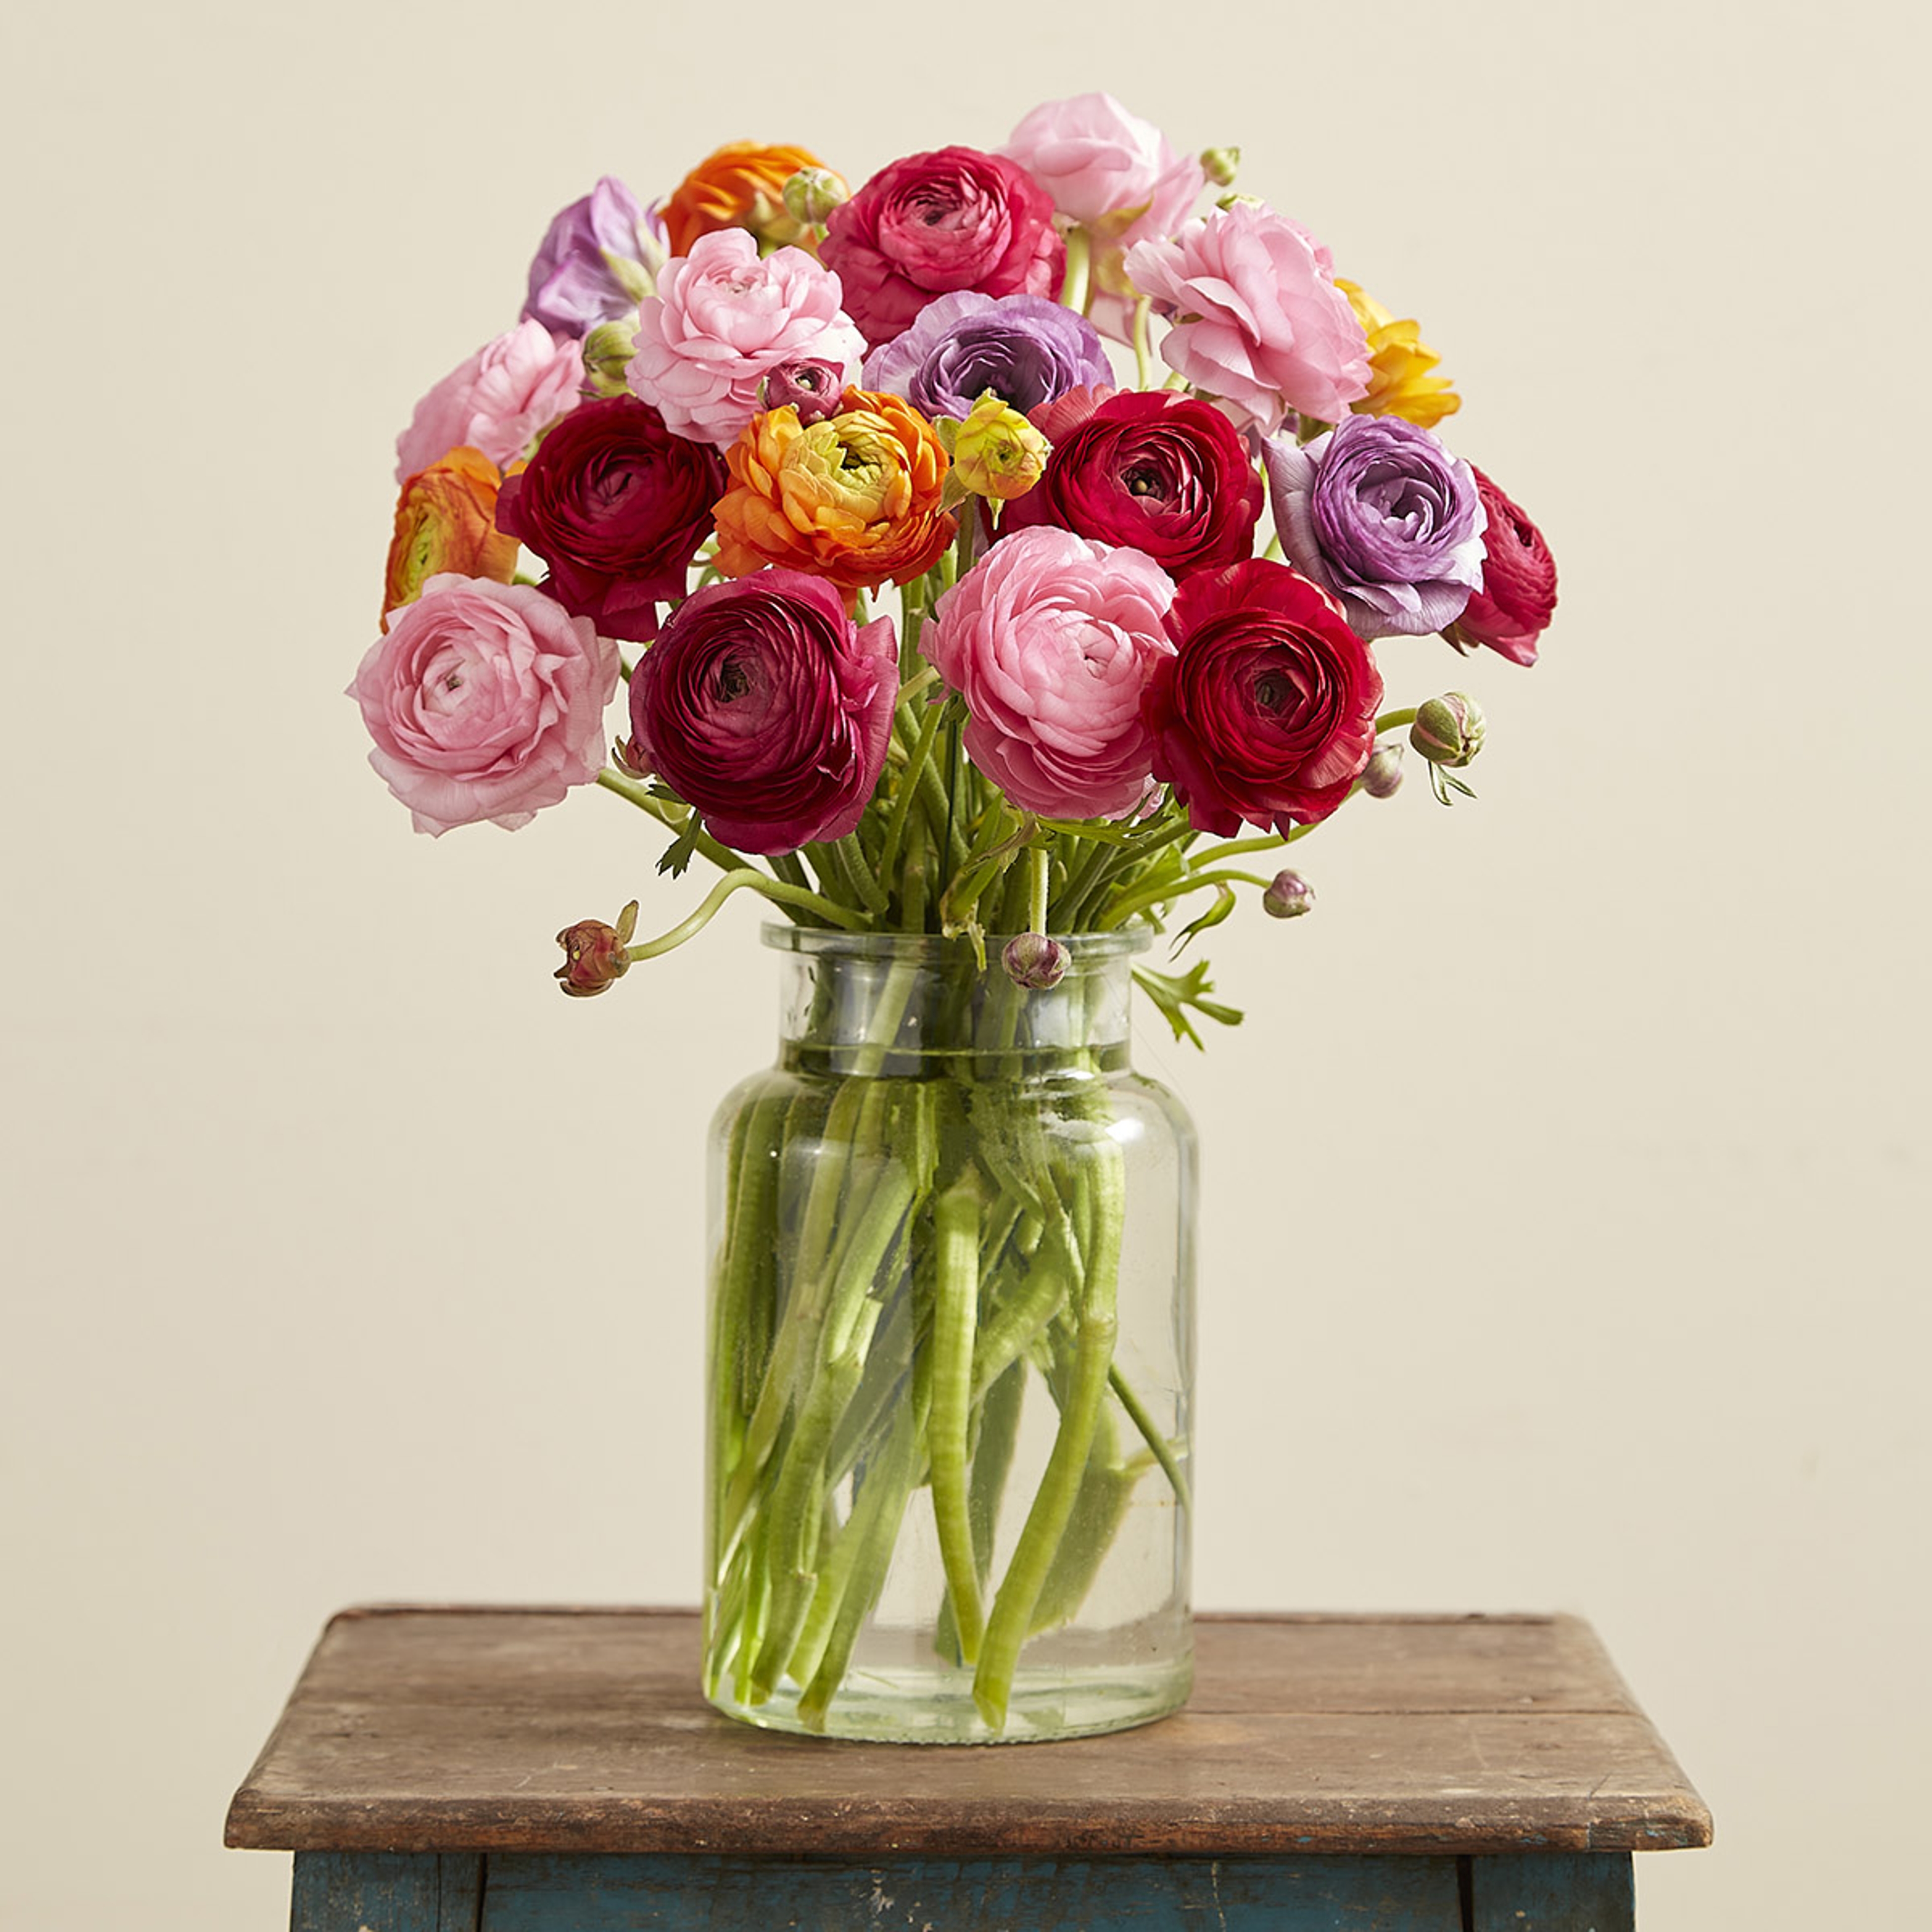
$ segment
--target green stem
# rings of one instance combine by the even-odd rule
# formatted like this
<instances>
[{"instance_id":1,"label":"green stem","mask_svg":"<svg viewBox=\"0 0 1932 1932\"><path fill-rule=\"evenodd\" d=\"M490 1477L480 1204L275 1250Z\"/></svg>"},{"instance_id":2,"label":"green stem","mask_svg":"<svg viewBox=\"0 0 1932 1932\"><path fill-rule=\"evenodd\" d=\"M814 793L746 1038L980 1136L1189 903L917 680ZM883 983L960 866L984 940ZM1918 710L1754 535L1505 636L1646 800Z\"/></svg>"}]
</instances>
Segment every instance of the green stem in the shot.
<instances>
[{"instance_id":1,"label":"green stem","mask_svg":"<svg viewBox=\"0 0 1932 1932\"><path fill-rule=\"evenodd\" d=\"M800 907L849 931L865 931L868 925L863 915L748 867L728 873L716 884L701 904L682 922L656 938L627 948L627 956L632 964L661 956L675 949L701 931L736 891L751 890L776 904Z\"/></svg>"},{"instance_id":2,"label":"green stem","mask_svg":"<svg viewBox=\"0 0 1932 1932\"><path fill-rule=\"evenodd\" d=\"M598 772L596 783L646 812L666 827L682 833L689 813L689 807L679 808L651 794L644 784L607 766ZM746 859L700 830L694 842L695 850L720 868L728 871L747 867Z\"/></svg>"},{"instance_id":3,"label":"green stem","mask_svg":"<svg viewBox=\"0 0 1932 1932\"><path fill-rule=\"evenodd\" d=\"M1256 874L1239 871L1190 872L1159 886L1149 887L1119 898L1095 921L1097 931L1112 931L1136 914L1168 902L1196 890L1225 883L1248 884L1265 888L1270 882Z\"/></svg>"},{"instance_id":4,"label":"green stem","mask_svg":"<svg viewBox=\"0 0 1932 1932\"><path fill-rule=\"evenodd\" d=\"M1171 1442L1160 1429L1116 1364L1109 1367L1108 1381L1114 1394L1167 1477L1179 1505L1184 1509L1191 1510L1191 1491L1186 1475L1180 1468Z\"/></svg>"},{"instance_id":5,"label":"green stem","mask_svg":"<svg viewBox=\"0 0 1932 1932\"><path fill-rule=\"evenodd\" d=\"M968 1504L968 1447L974 1334L979 1295L978 1268L980 1190L976 1174L970 1167L937 1199L934 1208L935 1294L932 1339L932 1398L927 1433L932 1498L942 1562L955 1616L961 1658L968 1666L976 1661L982 1622Z\"/></svg>"},{"instance_id":6,"label":"green stem","mask_svg":"<svg viewBox=\"0 0 1932 1932\"><path fill-rule=\"evenodd\" d=\"M872 871L855 831L832 842L830 848L848 884L866 910L877 917L883 916L888 908L887 896Z\"/></svg>"},{"instance_id":7,"label":"green stem","mask_svg":"<svg viewBox=\"0 0 1932 1932\"><path fill-rule=\"evenodd\" d=\"M1375 720L1375 730L1378 734L1414 724L1418 715L1418 707L1408 707L1382 714Z\"/></svg>"},{"instance_id":8,"label":"green stem","mask_svg":"<svg viewBox=\"0 0 1932 1932\"><path fill-rule=\"evenodd\" d=\"M1044 935L1048 930L1051 854L1045 847L1033 847L1026 854L1029 930Z\"/></svg>"},{"instance_id":9,"label":"green stem","mask_svg":"<svg viewBox=\"0 0 1932 1932\"><path fill-rule=\"evenodd\" d=\"M1091 247L1089 235L1083 226L1075 226L1066 236L1066 271L1059 298L1062 304L1084 314L1088 306Z\"/></svg>"},{"instance_id":10,"label":"green stem","mask_svg":"<svg viewBox=\"0 0 1932 1932\"><path fill-rule=\"evenodd\" d=\"M918 721L918 734L913 744L905 767L898 776L897 789L889 812L879 866L880 875L890 880L892 874L904 840L908 818L928 769L944 706L928 703Z\"/></svg>"},{"instance_id":11,"label":"green stem","mask_svg":"<svg viewBox=\"0 0 1932 1932\"><path fill-rule=\"evenodd\" d=\"M1148 298L1142 297L1136 302L1132 316L1132 344L1136 364L1136 386L1143 391L1151 387L1151 354L1149 328L1151 304Z\"/></svg>"}]
</instances>

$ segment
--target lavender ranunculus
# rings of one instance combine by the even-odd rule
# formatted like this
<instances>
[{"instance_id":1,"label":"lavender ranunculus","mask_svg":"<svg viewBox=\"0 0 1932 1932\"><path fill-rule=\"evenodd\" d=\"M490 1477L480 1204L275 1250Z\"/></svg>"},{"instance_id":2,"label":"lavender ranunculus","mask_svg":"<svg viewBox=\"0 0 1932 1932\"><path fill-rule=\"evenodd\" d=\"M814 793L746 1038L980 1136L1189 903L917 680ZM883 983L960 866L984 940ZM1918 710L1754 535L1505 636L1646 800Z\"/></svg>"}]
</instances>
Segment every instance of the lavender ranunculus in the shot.
<instances>
[{"instance_id":1,"label":"lavender ranunculus","mask_svg":"<svg viewBox=\"0 0 1932 1932\"><path fill-rule=\"evenodd\" d=\"M565 208L553 219L531 266L524 316L540 321L554 334L580 338L598 322L633 314L651 279L646 263L662 253L650 237L644 212L623 182L608 176L601 178L591 194Z\"/></svg>"},{"instance_id":2,"label":"lavender ranunculus","mask_svg":"<svg viewBox=\"0 0 1932 1932\"><path fill-rule=\"evenodd\" d=\"M1301 448L1286 435L1266 439L1263 448L1276 530L1288 557L1303 574L1340 599L1350 626L1364 639L1437 632L1459 616L1482 577L1486 517L1471 465L1452 456L1432 434L1398 418L1351 415Z\"/></svg>"},{"instance_id":3,"label":"lavender ranunculus","mask_svg":"<svg viewBox=\"0 0 1932 1932\"><path fill-rule=\"evenodd\" d=\"M1022 293L996 298L969 290L943 295L929 304L905 332L872 351L864 364L863 386L902 395L928 418L964 418L988 389L1023 414L1075 388L1112 382L1112 370L1096 330L1082 315L1044 297Z\"/></svg>"}]
</instances>

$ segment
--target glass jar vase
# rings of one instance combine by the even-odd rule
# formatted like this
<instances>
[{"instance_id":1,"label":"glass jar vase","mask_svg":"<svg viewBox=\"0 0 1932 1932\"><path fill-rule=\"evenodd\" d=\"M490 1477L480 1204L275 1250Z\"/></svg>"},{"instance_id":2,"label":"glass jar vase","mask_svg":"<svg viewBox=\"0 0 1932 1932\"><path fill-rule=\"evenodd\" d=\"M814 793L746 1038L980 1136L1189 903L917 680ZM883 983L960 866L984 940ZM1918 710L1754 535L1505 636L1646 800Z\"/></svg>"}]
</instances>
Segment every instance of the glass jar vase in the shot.
<instances>
[{"instance_id":1,"label":"glass jar vase","mask_svg":"<svg viewBox=\"0 0 1932 1932\"><path fill-rule=\"evenodd\" d=\"M768 927L766 942L784 954L779 1060L728 1096L713 1126L704 1689L721 1710L758 1725L833 1736L937 1743L1048 1739L1128 1727L1178 1708L1192 1682L1189 1503L1196 1142L1179 1103L1128 1062L1133 934L1072 935L1065 974L1050 989L1025 990L963 940Z\"/></svg>"}]
</instances>

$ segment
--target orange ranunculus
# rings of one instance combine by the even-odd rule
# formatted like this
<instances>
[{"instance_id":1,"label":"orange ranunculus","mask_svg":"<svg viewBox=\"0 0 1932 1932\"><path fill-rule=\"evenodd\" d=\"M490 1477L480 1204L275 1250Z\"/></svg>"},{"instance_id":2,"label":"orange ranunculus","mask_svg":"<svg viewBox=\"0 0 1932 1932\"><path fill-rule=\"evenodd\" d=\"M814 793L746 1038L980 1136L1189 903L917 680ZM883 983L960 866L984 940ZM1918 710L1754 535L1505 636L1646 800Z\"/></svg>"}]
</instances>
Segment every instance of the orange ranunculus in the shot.
<instances>
[{"instance_id":1,"label":"orange ranunculus","mask_svg":"<svg viewBox=\"0 0 1932 1932\"><path fill-rule=\"evenodd\" d=\"M818 574L847 592L908 580L932 567L954 537L956 520L940 508L948 460L932 424L898 396L847 389L840 413L805 428L790 404L757 416L726 456L734 485L716 506L718 569L728 577L745 576L770 563Z\"/></svg>"},{"instance_id":2,"label":"orange ranunculus","mask_svg":"<svg viewBox=\"0 0 1932 1932\"><path fill-rule=\"evenodd\" d=\"M722 147L692 170L660 208L671 254L687 256L692 243L704 234L730 227L745 227L766 247L814 244L821 231L802 224L784 208L782 196L784 182L800 170L823 167L815 156L800 147L736 142Z\"/></svg>"},{"instance_id":3,"label":"orange ranunculus","mask_svg":"<svg viewBox=\"0 0 1932 1932\"><path fill-rule=\"evenodd\" d=\"M416 601L429 577L448 572L508 584L514 575L519 544L496 530L494 517L502 473L481 452L467 446L454 448L404 482L399 497L386 572L382 628L394 610Z\"/></svg>"},{"instance_id":4,"label":"orange ranunculus","mask_svg":"<svg viewBox=\"0 0 1932 1932\"><path fill-rule=\"evenodd\" d=\"M1370 386L1366 394L1350 406L1354 412L1374 416L1395 416L1424 429L1432 429L1443 418L1460 410L1460 400L1446 378L1431 374L1440 358L1420 340L1420 324L1412 320L1399 320L1356 284L1338 277L1335 285L1346 296L1366 335L1370 362Z\"/></svg>"}]
</instances>

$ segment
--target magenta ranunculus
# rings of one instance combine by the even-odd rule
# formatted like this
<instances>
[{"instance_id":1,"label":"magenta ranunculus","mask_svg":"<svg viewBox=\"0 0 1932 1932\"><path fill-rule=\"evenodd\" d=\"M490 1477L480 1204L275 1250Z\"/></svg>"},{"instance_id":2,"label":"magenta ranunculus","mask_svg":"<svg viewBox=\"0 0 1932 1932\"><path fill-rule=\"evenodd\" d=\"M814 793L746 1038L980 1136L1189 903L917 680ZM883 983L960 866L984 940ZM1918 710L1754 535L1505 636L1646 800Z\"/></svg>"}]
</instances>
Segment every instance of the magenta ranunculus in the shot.
<instances>
[{"instance_id":1,"label":"magenta ranunculus","mask_svg":"<svg viewBox=\"0 0 1932 1932\"><path fill-rule=\"evenodd\" d=\"M1451 455L1432 433L1397 417L1352 415L1303 446L1286 435L1268 439L1263 447L1276 529L1288 560L1312 580L1339 598L1350 625L1366 639L1440 631L1460 615L1482 576L1486 516L1471 466Z\"/></svg>"},{"instance_id":2,"label":"magenta ranunculus","mask_svg":"<svg viewBox=\"0 0 1932 1932\"><path fill-rule=\"evenodd\" d=\"M803 250L787 246L761 258L755 238L734 226L699 236L688 256L671 258L658 273L657 295L640 305L634 357L626 372L632 392L658 410L674 433L726 446L735 440L763 407L760 387L769 374L790 364L816 360L837 364L843 385L856 379L866 340L842 308L840 280Z\"/></svg>"},{"instance_id":3,"label":"magenta ranunculus","mask_svg":"<svg viewBox=\"0 0 1932 1932\"><path fill-rule=\"evenodd\" d=\"M594 781L604 759L604 710L615 689L620 667L617 646L536 590L444 574L429 579L419 599L395 614L390 629L368 650L350 688L375 742L369 762L411 813L416 830L437 836L456 825L488 820L514 830L576 785Z\"/></svg>"},{"instance_id":4,"label":"magenta ranunculus","mask_svg":"<svg viewBox=\"0 0 1932 1932\"><path fill-rule=\"evenodd\" d=\"M648 260L662 256L662 250L647 234L644 211L628 187L614 177L601 178L592 193L566 207L553 219L530 268L524 317L536 320L556 334L580 338L598 322L625 317L634 309L640 290L650 286Z\"/></svg>"},{"instance_id":5,"label":"magenta ranunculus","mask_svg":"<svg viewBox=\"0 0 1932 1932\"><path fill-rule=\"evenodd\" d=\"M496 500L496 527L532 550L549 567L544 588L572 614L590 616L604 635L636 641L656 635L658 603L683 596L690 560L712 530L712 508L730 481L722 459L710 447L671 434L656 410L627 394L585 404L551 430L526 470L506 481Z\"/></svg>"},{"instance_id":6,"label":"magenta ranunculus","mask_svg":"<svg viewBox=\"0 0 1932 1932\"><path fill-rule=\"evenodd\" d=\"M873 346L888 341L910 326L922 308L937 295L965 289L994 296L1020 293L1057 296L1065 266L1065 244L1053 225L1052 198L1017 163L973 149L953 146L896 160L868 179L850 200L831 210L820 256L842 279L846 308Z\"/></svg>"},{"instance_id":7,"label":"magenta ranunculus","mask_svg":"<svg viewBox=\"0 0 1932 1932\"><path fill-rule=\"evenodd\" d=\"M1281 832L1323 818L1341 803L1372 753L1382 682L1370 650L1322 591L1284 565L1255 559L1224 571L1192 577L1180 586L1166 622L1177 654L1156 664L1145 712L1155 740L1153 771L1171 783L1195 827L1217 836L1233 836L1241 822Z\"/></svg>"},{"instance_id":8,"label":"magenta ranunculus","mask_svg":"<svg viewBox=\"0 0 1932 1932\"><path fill-rule=\"evenodd\" d=\"M1093 92L1036 106L1021 121L1001 152L1021 165L1051 196L1059 212L1076 223L1098 226L1108 240L1123 244L1167 235L1186 218L1206 181L1198 158L1177 155L1160 129L1127 110L1109 94Z\"/></svg>"},{"instance_id":9,"label":"magenta ranunculus","mask_svg":"<svg viewBox=\"0 0 1932 1932\"><path fill-rule=\"evenodd\" d=\"M1142 700L1155 663L1172 652L1162 621L1176 595L1173 580L1144 553L1084 539L1060 529L1037 527L1000 542L940 601L920 648L968 706L963 742L974 763L998 782L1015 806L1052 818L1120 817L1140 807L1150 785L1151 736L1142 716Z\"/></svg>"},{"instance_id":10,"label":"magenta ranunculus","mask_svg":"<svg viewBox=\"0 0 1932 1932\"><path fill-rule=\"evenodd\" d=\"M410 424L398 440L398 482L422 472L455 448L476 448L501 469L517 460L542 430L577 404L584 377L579 346L573 339L554 338L541 322L526 320L480 350L432 388L417 405Z\"/></svg>"},{"instance_id":11,"label":"magenta ranunculus","mask_svg":"<svg viewBox=\"0 0 1932 1932\"><path fill-rule=\"evenodd\" d=\"M1330 252L1297 223L1260 205L1238 201L1164 240L1140 242L1127 252L1126 268L1135 286L1176 319L1160 345L1168 365L1226 408L1238 426L1273 431L1291 410L1327 422L1338 420L1367 390L1370 372L1365 332L1345 296L1335 285Z\"/></svg>"},{"instance_id":12,"label":"magenta ranunculus","mask_svg":"<svg viewBox=\"0 0 1932 1932\"><path fill-rule=\"evenodd\" d=\"M738 850L768 855L844 836L856 829L884 766L898 689L896 638L890 617L860 627L848 616L838 592L823 580L788 568L772 568L696 592L672 614L631 676L632 759L697 810L714 836Z\"/></svg>"},{"instance_id":13,"label":"magenta ranunculus","mask_svg":"<svg viewBox=\"0 0 1932 1932\"><path fill-rule=\"evenodd\" d=\"M1540 634L1549 623L1558 598L1555 561L1540 531L1512 500L1474 465L1470 465L1488 520L1484 536L1486 550L1480 583L1448 634L1458 646L1484 645L1526 668L1536 662Z\"/></svg>"}]
</instances>

